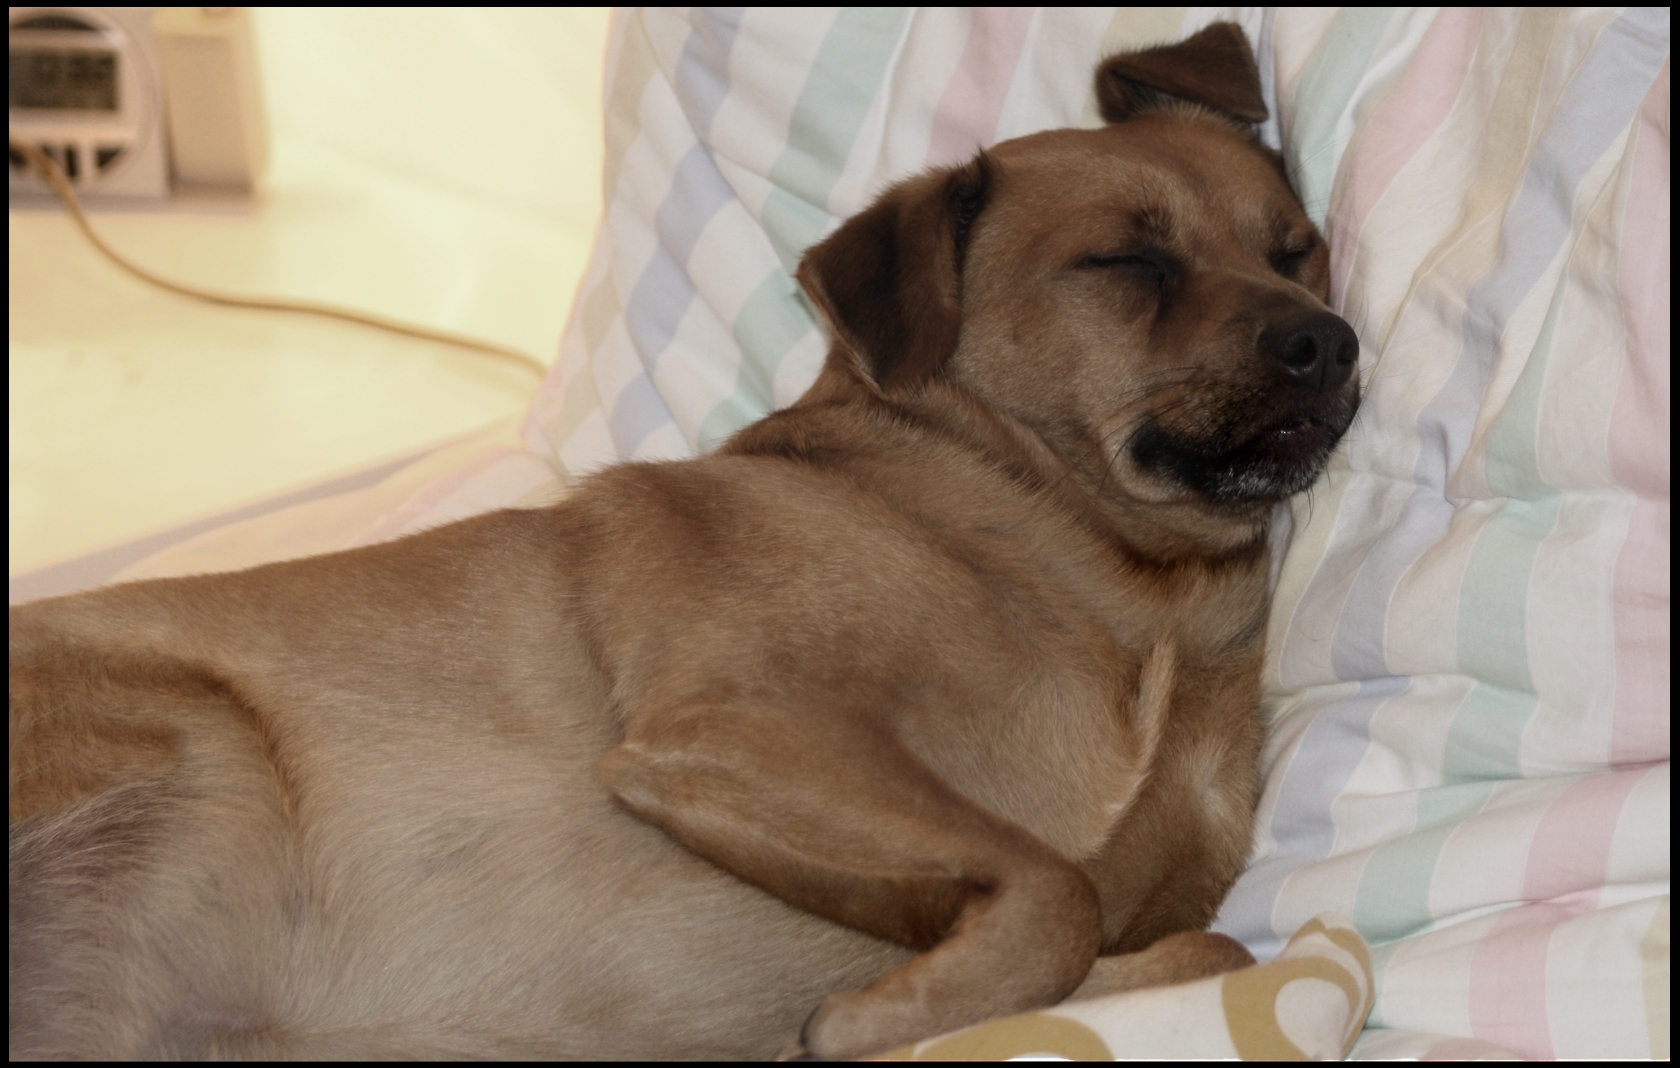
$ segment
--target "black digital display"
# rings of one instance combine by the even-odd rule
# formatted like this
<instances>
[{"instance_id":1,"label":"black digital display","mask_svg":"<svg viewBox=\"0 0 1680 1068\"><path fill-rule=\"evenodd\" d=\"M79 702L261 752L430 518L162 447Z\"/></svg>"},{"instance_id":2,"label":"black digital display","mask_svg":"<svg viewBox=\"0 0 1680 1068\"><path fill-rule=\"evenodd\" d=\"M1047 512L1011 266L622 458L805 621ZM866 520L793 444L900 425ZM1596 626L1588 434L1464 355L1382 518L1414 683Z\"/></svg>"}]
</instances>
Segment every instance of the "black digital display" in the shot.
<instances>
[{"instance_id":1,"label":"black digital display","mask_svg":"<svg viewBox=\"0 0 1680 1068\"><path fill-rule=\"evenodd\" d=\"M10 48L9 53L9 107L113 112L118 111L117 54L111 51L79 49Z\"/></svg>"}]
</instances>

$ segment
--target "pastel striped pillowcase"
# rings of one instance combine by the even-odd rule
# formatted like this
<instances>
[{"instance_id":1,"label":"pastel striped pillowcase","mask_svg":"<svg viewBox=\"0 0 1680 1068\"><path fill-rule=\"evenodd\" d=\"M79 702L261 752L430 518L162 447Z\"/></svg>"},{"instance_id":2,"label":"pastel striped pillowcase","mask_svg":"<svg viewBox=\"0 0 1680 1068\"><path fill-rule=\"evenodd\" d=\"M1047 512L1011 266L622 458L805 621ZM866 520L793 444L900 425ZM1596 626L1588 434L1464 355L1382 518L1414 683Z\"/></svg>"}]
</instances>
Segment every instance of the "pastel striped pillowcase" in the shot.
<instances>
[{"instance_id":1,"label":"pastel striped pillowcase","mask_svg":"<svg viewBox=\"0 0 1680 1068\"><path fill-rule=\"evenodd\" d=\"M1367 403L1328 486L1296 506L1297 534L1284 565L1273 619L1270 685L1280 705L1256 862L1227 903L1220 926L1264 951L1322 908L1344 909L1376 947L1378 997L1371 1024L1473 1038L1529 1056L1667 1056L1668 850L1668 16L1666 10L1394 13L1348 8L1326 21L1318 44L1279 61L1279 99L1309 196L1327 197L1336 298L1365 341Z\"/></svg>"}]
</instances>

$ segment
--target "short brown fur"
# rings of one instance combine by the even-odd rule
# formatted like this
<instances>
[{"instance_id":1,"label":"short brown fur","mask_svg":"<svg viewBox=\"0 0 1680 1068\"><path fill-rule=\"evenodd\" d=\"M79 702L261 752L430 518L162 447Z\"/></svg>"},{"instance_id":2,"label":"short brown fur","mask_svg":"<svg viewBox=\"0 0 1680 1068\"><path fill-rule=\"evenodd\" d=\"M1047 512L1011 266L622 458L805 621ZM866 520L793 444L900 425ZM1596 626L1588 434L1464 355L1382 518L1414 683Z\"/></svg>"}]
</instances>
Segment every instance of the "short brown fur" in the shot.
<instances>
[{"instance_id":1,"label":"short brown fur","mask_svg":"<svg viewBox=\"0 0 1680 1068\"><path fill-rule=\"evenodd\" d=\"M1105 129L1043 133L998 145L968 165L904 181L808 253L798 274L835 338L826 368L807 395L698 461L608 468L551 509L498 512L376 547L216 576L133 583L11 611L11 1053L13 1057L854 1057L1060 998L1193 979L1250 963L1241 946L1204 931L1248 853L1262 733L1258 698L1271 509L1312 482L1355 410L1353 333L1326 309L1327 252L1270 154L1247 126L1265 115L1246 40L1226 23L1174 46L1109 59L1096 75Z\"/></svg>"}]
</instances>

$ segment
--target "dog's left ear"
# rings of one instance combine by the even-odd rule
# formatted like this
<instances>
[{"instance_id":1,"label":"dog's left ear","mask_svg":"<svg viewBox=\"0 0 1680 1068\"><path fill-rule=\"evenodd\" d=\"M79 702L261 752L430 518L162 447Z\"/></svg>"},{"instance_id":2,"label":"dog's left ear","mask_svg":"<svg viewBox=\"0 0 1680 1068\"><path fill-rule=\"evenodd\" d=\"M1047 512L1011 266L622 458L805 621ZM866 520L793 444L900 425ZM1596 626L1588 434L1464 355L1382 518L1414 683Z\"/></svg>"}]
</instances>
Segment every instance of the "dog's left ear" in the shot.
<instances>
[{"instance_id":1,"label":"dog's left ear","mask_svg":"<svg viewBox=\"0 0 1680 1068\"><path fill-rule=\"evenodd\" d=\"M914 178L895 186L805 254L797 270L798 280L828 321L834 341L816 393L825 397L859 384L879 396L937 375L955 349L960 325L962 267L970 233L985 204L991 179L991 165L983 153L968 165Z\"/></svg>"},{"instance_id":2,"label":"dog's left ear","mask_svg":"<svg viewBox=\"0 0 1680 1068\"><path fill-rule=\"evenodd\" d=\"M1116 123L1175 99L1200 104L1246 123L1261 123L1268 116L1253 51L1241 27L1231 22L1218 22L1175 44L1112 56L1099 65L1095 78L1100 113L1107 122Z\"/></svg>"}]
</instances>

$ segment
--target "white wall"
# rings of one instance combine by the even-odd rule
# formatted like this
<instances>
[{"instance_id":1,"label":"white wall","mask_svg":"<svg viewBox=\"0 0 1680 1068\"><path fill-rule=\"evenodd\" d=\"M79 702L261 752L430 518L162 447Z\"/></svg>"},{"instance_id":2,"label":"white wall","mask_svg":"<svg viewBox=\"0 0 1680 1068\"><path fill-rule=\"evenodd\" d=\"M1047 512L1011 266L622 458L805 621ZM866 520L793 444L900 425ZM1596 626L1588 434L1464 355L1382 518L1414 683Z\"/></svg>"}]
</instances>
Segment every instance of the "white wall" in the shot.
<instances>
[{"instance_id":1,"label":"white wall","mask_svg":"<svg viewBox=\"0 0 1680 1068\"><path fill-rule=\"evenodd\" d=\"M279 133L315 140L372 163L510 208L537 211L568 227L591 231L600 210L602 57L610 8L259 8L256 28L272 123Z\"/></svg>"}]
</instances>

